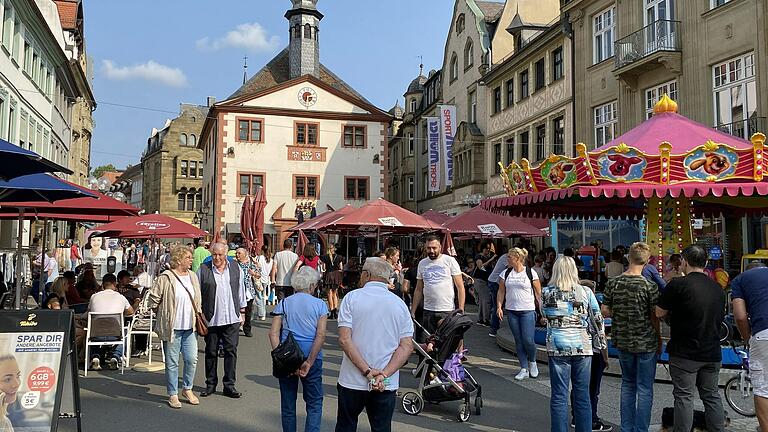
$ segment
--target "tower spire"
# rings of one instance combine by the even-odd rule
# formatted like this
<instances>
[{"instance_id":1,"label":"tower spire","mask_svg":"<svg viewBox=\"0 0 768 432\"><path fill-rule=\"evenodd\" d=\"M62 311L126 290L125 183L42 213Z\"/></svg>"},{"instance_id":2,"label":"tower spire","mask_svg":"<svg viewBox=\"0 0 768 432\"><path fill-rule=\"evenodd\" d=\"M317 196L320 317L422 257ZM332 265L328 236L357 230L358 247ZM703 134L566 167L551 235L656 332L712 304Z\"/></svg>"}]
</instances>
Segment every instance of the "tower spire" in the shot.
<instances>
[{"instance_id":1,"label":"tower spire","mask_svg":"<svg viewBox=\"0 0 768 432\"><path fill-rule=\"evenodd\" d=\"M306 75L313 75L319 78L320 72L319 49L319 36L320 28L319 24L324 16L317 9L317 0L291 0L293 8L286 12L285 16L289 23L289 75L291 79Z\"/></svg>"},{"instance_id":2,"label":"tower spire","mask_svg":"<svg viewBox=\"0 0 768 432\"><path fill-rule=\"evenodd\" d=\"M244 67L243 78L243 83L244 85L247 81L247 67L248 69L247 62L247 56L244 56L244 62L243 69Z\"/></svg>"},{"instance_id":3,"label":"tower spire","mask_svg":"<svg viewBox=\"0 0 768 432\"><path fill-rule=\"evenodd\" d=\"M424 65L423 62L423 56L421 55L419 55L420 61L419 67L420 71L419 76L422 76L423 74Z\"/></svg>"}]
</instances>

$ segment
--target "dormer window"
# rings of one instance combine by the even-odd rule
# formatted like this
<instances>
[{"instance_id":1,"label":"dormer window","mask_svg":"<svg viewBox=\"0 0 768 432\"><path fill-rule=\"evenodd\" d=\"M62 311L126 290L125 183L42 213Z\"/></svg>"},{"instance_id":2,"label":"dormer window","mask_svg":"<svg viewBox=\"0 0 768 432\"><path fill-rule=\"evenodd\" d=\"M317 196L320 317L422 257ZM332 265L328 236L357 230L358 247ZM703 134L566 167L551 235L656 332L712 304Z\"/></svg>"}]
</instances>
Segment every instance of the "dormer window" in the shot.
<instances>
[{"instance_id":1,"label":"dormer window","mask_svg":"<svg viewBox=\"0 0 768 432\"><path fill-rule=\"evenodd\" d=\"M456 22L456 30L457 34L461 34L463 31L465 27L465 16L464 14L460 14Z\"/></svg>"},{"instance_id":2,"label":"dormer window","mask_svg":"<svg viewBox=\"0 0 768 432\"><path fill-rule=\"evenodd\" d=\"M413 113L416 111L417 105L417 101L415 98L410 100L410 112Z\"/></svg>"}]
</instances>

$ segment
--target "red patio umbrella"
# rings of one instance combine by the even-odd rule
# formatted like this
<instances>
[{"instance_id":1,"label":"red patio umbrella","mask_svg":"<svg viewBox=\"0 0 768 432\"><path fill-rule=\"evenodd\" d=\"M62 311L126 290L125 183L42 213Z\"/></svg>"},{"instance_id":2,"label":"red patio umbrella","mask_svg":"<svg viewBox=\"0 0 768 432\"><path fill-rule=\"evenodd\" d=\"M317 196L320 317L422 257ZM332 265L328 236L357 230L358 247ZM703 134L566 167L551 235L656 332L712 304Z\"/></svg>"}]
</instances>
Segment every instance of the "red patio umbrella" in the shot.
<instances>
[{"instance_id":1,"label":"red patio umbrella","mask_svg":"<svg viewBox=\"0 0 768 432\"><path fill-rule=\"evenodd\" d=\"M438 224L442 224L451 217L443 213L432 210L429 210L421 214L421 215L429 220Z\"/></svg>"},{"instance_id":2,"label":"red patio umbrella","mask_svg":"<svg viewBox=\"0 0 768 432\"><path fill-rule=\"evenodd\" d=\"M316 229L324 228L329 230L336 229L350 231L354 230L385 231L395 233L409 233L421 231L440 230L440 226L424 217L416 214L380 198L327 223L323 226Z\"/></svg>"},{"instance_id":3,"label":"red patio umbrella","mask_svg":"<svg viewBox=\"0 0 768 432\"><path fill-rule=\"evenodd\" d=\"M481 207L475 207L475 208L451 218L442 225L454 234L461 234L497 237L508 237L513 235L526 236L545 236L544 232L540 229L530 225L516 218L504 215L492 213Z\"/></svg>"},{"instance_id":4,"label":"red patio umbrella","mask_svg":"<svg viewBox=\"0 0 768 432\"><path fill-rule=\"evenodd\" d=\"M146 215L125 218L118 221L106 224L98 227L99 232L98 236L114 238L200 238L206 236L207 232L187 223L171 217L160 214L150 214Z\"/></svg>"},{"instance_id":5,"label":"red patio umbrella","mask_svg":"<svg viewBox=\"0 0 768 432\"><path fill-rule=\"evenodd\" d=\"M267 204L266 195L264 192L263 187L258 186L255 193L252 206L253 206L251 213L251 230L253 234L253 248L251 252L257 255L263 244L264 232L264 216L265 208Z\"/></svg>"},{"instance_id":6,"label":"red patio umbrella","mask_svg":"<svg viewBox=\"0 0 768 432\"><path fill-rule=\"evenodd\" d=\"M240 230L243 243L243 247L250 251L252 250L253 242L252 217L253 204L250 195L246 195L241 208L240 223Z\"/></svg>"},{"instance_id":7,"label":"red patio umbrella","mask_svg":"<svg viewBox=\"0 0 768 432\"><path fill-rule=\"evenodd\" d=\"M457 254L453 242L451 234L449 230L443 230L444 235L442 245L442 253L455 257Z\"/></svg>"},{"instance_id":8,"label":"red patio umbrella","mask_svg":"<svg viewBox=\"0 0 768 432\"><path fill-rule=\"evenodd\" d=\"M342 216L350 213L356 209L356 208L348 204L337 210L328 211L295 226L289 229L289 231L306 230L315 230L324 227L329 223L334 221Z\"/></svg>"},{"instance_id":9,"label":"red patio umbrella","mask_svg":"<svg viewBox=\"0 0 768 432\"><path fill-rule=\"evenodd\" d=\"M298 239L297 243L296 252L298 255L302 255L305 245L309 243L308 237L304 234L303 230L299 230L298 233Z\"/></svg>"}]
</instances>

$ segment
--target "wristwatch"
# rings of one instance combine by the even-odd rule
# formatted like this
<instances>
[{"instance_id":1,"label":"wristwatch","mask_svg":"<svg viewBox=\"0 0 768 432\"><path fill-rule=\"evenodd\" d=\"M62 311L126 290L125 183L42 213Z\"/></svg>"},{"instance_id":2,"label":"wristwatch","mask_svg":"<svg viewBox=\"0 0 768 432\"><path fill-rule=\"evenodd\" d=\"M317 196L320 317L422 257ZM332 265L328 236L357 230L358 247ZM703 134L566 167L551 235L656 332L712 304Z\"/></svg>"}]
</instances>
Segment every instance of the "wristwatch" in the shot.
<instances>
[{"instance_id":1,"label":"wristwatch","mask_svg":"<svg viewBox=\"0 0 768 432\"><path fill-rule=\"evenodd\" d=\"M371 372L372 371L370 367L368 367L366 371L363 374L364 377L368 377L368 376Z\"/></svg>"}]
</instances>

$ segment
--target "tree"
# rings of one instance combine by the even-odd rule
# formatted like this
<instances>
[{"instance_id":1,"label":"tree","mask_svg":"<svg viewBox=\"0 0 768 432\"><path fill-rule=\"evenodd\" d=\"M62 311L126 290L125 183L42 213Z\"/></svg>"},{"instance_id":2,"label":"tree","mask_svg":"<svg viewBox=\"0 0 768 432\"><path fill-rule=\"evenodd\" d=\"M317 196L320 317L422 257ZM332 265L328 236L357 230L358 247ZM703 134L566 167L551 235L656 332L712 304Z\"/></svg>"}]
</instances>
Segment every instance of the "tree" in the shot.
<instances>
[{"instance_id":1,"label":"tree","mask_svg":"<svg viewBox=\"0 0 768 432\"><path fill-rule=\"evenodd\" d=\"M111 172L118 171L116 167L115 168L113 164L108 164L106 165L102 165L92 169L91 171L91 175L98 179L99 178L106 172Z\"/></svg>"}]
</instances>

